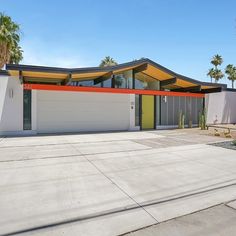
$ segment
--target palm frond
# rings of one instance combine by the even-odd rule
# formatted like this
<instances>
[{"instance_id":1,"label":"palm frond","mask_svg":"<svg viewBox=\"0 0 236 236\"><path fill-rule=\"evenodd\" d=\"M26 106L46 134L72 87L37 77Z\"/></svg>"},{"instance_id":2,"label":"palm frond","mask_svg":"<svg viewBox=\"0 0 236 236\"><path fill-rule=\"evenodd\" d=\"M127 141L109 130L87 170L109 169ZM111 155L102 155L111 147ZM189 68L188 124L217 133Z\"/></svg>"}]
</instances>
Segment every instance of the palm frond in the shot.
<instances>
[{"instance_id":1,"label":"palm frond","mask_svg":"<svg viewBox=\"0 0 236 236\"><path fill-rule=\"evenodd\" d=\"M0 68L2 68L5 64L10 62L13 63L19 63L20 59L21 61L23 57L23 52L19 45L20 39L20 28L18 24L12 21L11 17L6 15L2 13L0 13Z\"/></svg>"}]
</instances>

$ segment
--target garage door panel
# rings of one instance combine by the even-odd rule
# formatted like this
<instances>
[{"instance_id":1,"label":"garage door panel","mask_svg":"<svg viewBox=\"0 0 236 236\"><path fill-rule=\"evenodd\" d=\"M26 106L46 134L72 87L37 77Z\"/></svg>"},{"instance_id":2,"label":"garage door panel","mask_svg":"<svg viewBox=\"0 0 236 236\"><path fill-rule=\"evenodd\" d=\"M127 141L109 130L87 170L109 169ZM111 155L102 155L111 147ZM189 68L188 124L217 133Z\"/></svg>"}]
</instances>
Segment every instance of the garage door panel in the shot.
<instances>
[{"instance_id":1,"label":"garage door panel","mask_svg":"<svg viewBox=\"0 0 236 236\"><path fill-rule=\"evenodd\" d=\"M80 98L78 99L81 101L86 102L90 102L94 103L94 97L96 97L97 101L105 101L112 95L114 101L121 102L126 102L127 100L127 96L130 96L128 95L120 94L100 93L77 92L75 92L55 91L38 91L37 98L38 96L38 100L42 101L46 101L48 102L50 98L50 101L60 101L62 102L67 101L76 102L76 99ZM53 92L53 98L51 95ZM88 96L83 96L86 95Z\"/></svg>"},{"instance_id":2,"label":"garage door panel","mask_svg":"<svg viewBox=\"0 0 236 236\"><path fill-rule=\"evenodd\" d=\"M125 130L129 129L129 113L130 95L118 94L90 93L67 92L53 91L37 91L37 128L38 132L62 132L85 131L94 131L117 130Z\"/></svg>"},{"instance_id":3,"label":"garage door panel","mask_svg":"<svg viewBox=\"0 0 236 236\"><path fill-rule=\"evenodd\" d=\"M118 118L120 117L115 118L115 117L111 115L106 115L108 116L103 115L103 117L98 116L94 117L94 114L91 114L92 117L93 115L93 119L89 118L91 117L86 117L85 114L83 114L80 116L78 115L71 117L69 115L65 115L61 116L61 114L55 113L54 116L46 115L48 116L43 118L39 117L40 123L45 123L50 121L51 122L77 122L75 123L87 122L94 123L94 120L96 120L96 122L103 122L101 121L107 122L107 119L112 119L114 123L115 122L119 122L121 123L122 121L127 122L127 119L123 118ZM119 116L118 113L117 116ZM49 124L52 125L54 124ZM56 116L58 117L55 117Z\"/></svg>"},{"instance_id":4,"label":"garage door panel","mask_svg":"<svg viewBox=\"0 0 236 236\"><path fill-rule=\"evenodd\" d=\"M39 110L43 111L47 110L49 111L53 109L55 111L63 111L67 110L70 111L73 109L78 109L82 111L90 111L91 109L100 111L102 105L103 108L110 109L114 109L114 108L126 110L127 108L127 103L119 103L105 104L110 101L108 101L101 103L103 104L95 103L84 103L80 101L80 103L72 104L69 103L71 102L65 103L56 103L58 102L48 103L44 102L39 104L40 106Z\"/></svg>"}]
</instances>

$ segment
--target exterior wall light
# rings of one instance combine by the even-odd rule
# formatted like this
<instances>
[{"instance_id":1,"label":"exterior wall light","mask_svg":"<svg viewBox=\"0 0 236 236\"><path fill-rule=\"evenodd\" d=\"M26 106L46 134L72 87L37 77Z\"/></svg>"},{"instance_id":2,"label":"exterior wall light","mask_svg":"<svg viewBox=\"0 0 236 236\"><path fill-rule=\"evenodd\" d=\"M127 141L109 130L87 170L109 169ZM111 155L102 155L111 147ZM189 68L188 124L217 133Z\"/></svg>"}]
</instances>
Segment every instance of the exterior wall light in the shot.
<instances>
[{"instance_id":1,"label":"exterior wall light","mask_svg":"<svg viewBox=\"0 0 236 236\"><path fill-rule=\"evenodd\" d=\"M163 102L167 103L167 96L163 96Z\"/></svg>"}]
</instances>

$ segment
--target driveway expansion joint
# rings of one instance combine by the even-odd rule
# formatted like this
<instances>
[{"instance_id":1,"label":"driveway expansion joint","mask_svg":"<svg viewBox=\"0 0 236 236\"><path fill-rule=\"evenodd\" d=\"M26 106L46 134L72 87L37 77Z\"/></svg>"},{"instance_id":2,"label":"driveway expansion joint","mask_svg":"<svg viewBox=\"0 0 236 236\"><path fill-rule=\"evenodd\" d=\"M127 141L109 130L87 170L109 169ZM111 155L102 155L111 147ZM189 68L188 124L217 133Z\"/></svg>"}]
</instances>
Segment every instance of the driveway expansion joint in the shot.
<instances>
[{"instance_id":1,"label":"driveway expansion joint","mask_svg":"<svg viewBox=\"0 0 236 236\"><path fill-rule=\"evenodd\" d=\"M90 164L94 166L100 173L114 185L124 194L130 199L138 206L139 206L139 208L143 210L153 219L157 222L159 221L151 214L141 205L133 198L124 190L109 177L92 161L90 160L85 156L84 156ZM74 149L77 149L75 150L79 151L77 148L72 145Z\"/></svg>"}]
</instances>

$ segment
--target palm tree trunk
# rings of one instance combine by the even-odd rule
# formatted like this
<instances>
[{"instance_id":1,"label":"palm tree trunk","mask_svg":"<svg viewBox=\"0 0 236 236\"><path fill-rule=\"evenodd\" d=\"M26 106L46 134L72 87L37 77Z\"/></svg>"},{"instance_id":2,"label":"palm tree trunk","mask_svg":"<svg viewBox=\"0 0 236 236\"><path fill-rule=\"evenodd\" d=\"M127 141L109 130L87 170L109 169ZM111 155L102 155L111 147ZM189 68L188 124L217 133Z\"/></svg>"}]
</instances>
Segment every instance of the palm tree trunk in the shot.
<instances>
[{"instance_id":1,"label":"palm tree trunk","mask_svg":"<svg viewBox=\"0 0 236 236\"><path fill-rule=\"evenodd\" d=\"M232 89L234 89L234 80L232 80Z\"/></svg>"},{"instance_id":2,"label":"palm tree trunk","mask_svg":"<svg viewBox=\"0 0 236 236\"><path fill-rule=\"evenodd\" d=\"M6 63L7 63L9 57L8 53L9 55L9 51L6 43L1 42L0 45L0 68L1 70Z\"/></svg>"}]
</instances>

